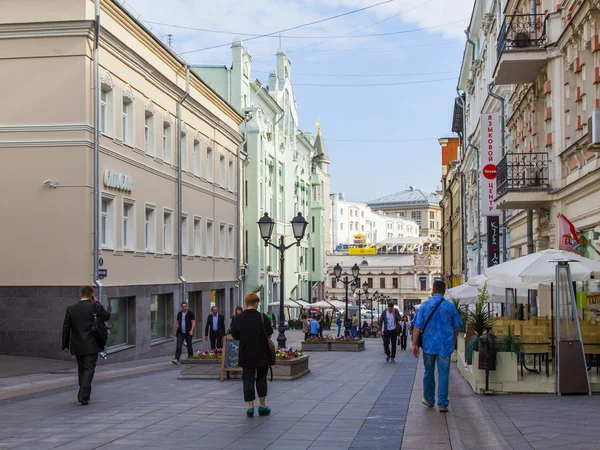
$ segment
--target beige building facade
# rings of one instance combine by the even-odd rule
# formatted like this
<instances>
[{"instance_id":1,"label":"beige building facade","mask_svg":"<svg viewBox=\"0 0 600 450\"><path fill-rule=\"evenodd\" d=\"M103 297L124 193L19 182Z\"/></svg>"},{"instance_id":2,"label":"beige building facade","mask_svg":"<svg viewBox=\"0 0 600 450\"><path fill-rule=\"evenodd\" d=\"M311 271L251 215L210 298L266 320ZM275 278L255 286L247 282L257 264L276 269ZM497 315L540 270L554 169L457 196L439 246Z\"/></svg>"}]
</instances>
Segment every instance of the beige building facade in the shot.
<instances>
[{"instance_id":1,"label":"beige building facade","mask_svg":"<svg viewBox=\"0 0 600 450\"><path fill-rule=\"evenodd\" d=\"M237 131L244 118L192 73L189 78L189 95L182 104L180 128L177 105L186 92L186 65L116 2L102 0L99 57L100 73L99 204L100 274L104 288L102 302L111 309L114 326L108 342L112 361L170 354L173 350L174 318L183 297L182 281L178 278L178 164L182 170L181 224L182 274L187 283L187 298L197 318L197 338L202 338L202 329L212 303L217 305L228 318L237 301L239 211L238 206L239 149L243 139ZM0 31L0 65L4 105L0 112L0 173L7 189L0 198L3 214L1 239L4 257L0 261L0 353L56 358L60 356L60 330L66 306L78 300L80 285L94 284L93 223L94 89L93 77L94 7L93 0L63 0L49 10L42 1L5 0ZM181 135L181 162L178 158L178 130Z\"/></svg>"}]
</instances>

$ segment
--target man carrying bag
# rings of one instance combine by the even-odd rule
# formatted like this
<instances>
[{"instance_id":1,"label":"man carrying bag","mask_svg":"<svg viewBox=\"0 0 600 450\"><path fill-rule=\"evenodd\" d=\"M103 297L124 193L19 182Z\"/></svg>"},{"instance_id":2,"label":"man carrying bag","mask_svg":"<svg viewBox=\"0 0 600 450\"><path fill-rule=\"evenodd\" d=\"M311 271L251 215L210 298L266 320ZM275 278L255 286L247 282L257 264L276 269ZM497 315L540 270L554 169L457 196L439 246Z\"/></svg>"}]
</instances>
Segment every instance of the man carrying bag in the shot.
<instances>
[{"instance_id":1,"label":"man carrying bag","mask_svg":"<svg viewBox=\"0 0 600 450\"><path fill-rule=\"evenodd\" d=\"M62 342L63 351L76 356L78 367L79 394L76 399L83 405L89 405L91 386L98 358L98 353L104 350L107 334L104 322L109 320L110 315L96 299L94 295L93 286L84 286L81 291L80 301L67 308L63 325Z\"/></svg>"},{"instance_id":2,"label":"man carrying bag","mask_svg":"<svg viewBox=\"0 0 600 450\"><path fill-rule=\"evenodd\" d=\"M433 286L433 296L421 305L413 321L414 326L412 350L414 356L418 359L421 346L423 350L423 359L425 371L423 382L423 394L422 403L429 408L433 408L435 404L435 367L437 362L438 380L438 396L437 400L439 411L444 413L448 411L449 402L448 398L449 382L449 374L451 363L451 356L455 348L455 343L459 328L462 322L455 306L449 301L445 300L443 296L446 289L445 283L441 281L434 281Z\"/></svg>"}]
</instances>

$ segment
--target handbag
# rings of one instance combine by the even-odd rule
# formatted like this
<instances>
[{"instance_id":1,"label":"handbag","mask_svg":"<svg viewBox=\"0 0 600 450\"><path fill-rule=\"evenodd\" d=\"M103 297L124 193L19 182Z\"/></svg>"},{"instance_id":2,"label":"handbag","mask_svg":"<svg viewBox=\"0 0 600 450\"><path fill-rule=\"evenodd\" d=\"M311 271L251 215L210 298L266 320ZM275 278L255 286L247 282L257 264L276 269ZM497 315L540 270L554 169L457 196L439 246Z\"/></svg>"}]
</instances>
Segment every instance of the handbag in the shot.
<instances>
[{"instance_id":1,"label":"handbag","mask_svg":"<svg viewBox=\"0 0 600 450\"><path fill-rule=\"evenodd\" d=\"M421 348L423 344L423 342L422 337L431 319L435 313L436 311L444 300L444 298L442 298L438 303L432 312L427 319L423 327L423 328L419 334L418 341L418 347Z\"/></svg>"},{"instance_id":2,"label":"handbag","mask_svg":"<svg viewBox=\"0 0 600 450\"><path fill-rule=\"evenodd\" d=\"M276 354L275 345L267 334L266 332L264 320L264 316L265 315L261 314L262 320L262 326L263 332L267 340L267 342L269 350L269 367L271 367L275 365L276 361Z\"/></svg>"},{"instance_id":3,"label":"handbag","mask_svg":"<svg viewBox=\"0 0 600 450\"><path fill-rule=\"evenodd\" d=\"M100 347L103 349L106 346L108 338L108 330L105 322L98 318L98 316L96 312L93 312L93 321L91 329L91 333ZM93 304L94 311L96 310L96 304Z\"/></svg>"}]
</instances>

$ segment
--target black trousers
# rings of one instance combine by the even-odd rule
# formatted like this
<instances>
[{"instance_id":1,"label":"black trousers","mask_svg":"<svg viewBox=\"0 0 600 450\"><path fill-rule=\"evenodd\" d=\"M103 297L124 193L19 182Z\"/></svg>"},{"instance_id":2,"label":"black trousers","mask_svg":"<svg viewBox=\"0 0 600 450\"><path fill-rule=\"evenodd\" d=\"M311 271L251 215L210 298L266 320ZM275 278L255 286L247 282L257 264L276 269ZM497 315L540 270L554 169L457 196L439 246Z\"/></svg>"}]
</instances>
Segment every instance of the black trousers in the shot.
<instances>
[{"instance_id":1,"label":"black trousers","mask_svg":"<svg viewBox=\"0 0 600 450\"><path fill-rule=\"evenodd\" d=\"M185 339L187 346L188 358L191 358L193 355L192 340L192 336L188 333L184 334L180 332L177 335L177 342L176 347L175 358L178 362L181 356L183 343Z\"/></svg>"},{"instance_id":2,"label":"black trousers","mask_svg":"<svg viewBox=\"0 0 600 450\"><path fill-rule=\"evenodd\" d=\"M83 355L76 355L76 358L78 366L78 379L79 385L78 400L84 400L89 401L92 388L91 385L93 379L98 358L98 353L93 354Z\"/></svg>"},{"instance_id":3,"label":"black trousers","mask_svg":"<svg viewBox=\"0 0 600 450\"><path fill-rule=\"evenodd\" d=\"M385 353L387 356L391 356L391 358L395 358L396 354L397 342L397 330L393 330L389 331L385 330L383 334L384 346ZM391 354L390 351L390 340L391 342Z\"/></svg>"},{"instance_id":4,"label":"black trousers","mask_svg":"<svg viewBox=\"0 0 600 450\"><path fill-rule=\"evenodd\" d=\"M401 343L401 348L402 350L406 350L407 348L407 333L403 333L400 337Z\"/></svg>"},{"instance_id":5,"label":"black trousers","mask_svg":"<svg viewBox=\"0 0 600 450\"><path fill-rule=\"evenodd\" d=\"M222 339L218 331L210 330L210 335L211 349L222 349Z\"/></svg>"},{"instance_id":6,"label":"black trousers","mask_svg":"<svg viewBox=\"0 0 600 450\"><path fill-rule=\"evenodd\" d=\"M255 400L255 386L259 398L267 397L267 381L268 367L261 367L259 368L244 368L242 372L243 389L244 397L244 401L249 402Z\"/></svg>"}]
</instances>

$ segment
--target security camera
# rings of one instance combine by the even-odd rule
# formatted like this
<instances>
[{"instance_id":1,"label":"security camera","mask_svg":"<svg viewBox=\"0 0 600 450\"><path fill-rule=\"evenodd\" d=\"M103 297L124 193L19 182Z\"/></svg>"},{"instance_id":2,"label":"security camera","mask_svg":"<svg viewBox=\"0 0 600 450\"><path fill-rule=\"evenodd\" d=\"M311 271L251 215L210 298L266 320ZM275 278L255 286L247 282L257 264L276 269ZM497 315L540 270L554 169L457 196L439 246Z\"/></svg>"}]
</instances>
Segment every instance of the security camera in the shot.
<instances>
[{"instance_id":1,"label":"security camera","mask_svg":"<svg viewBox=\"0 0 600 450\"><path fill-rule=\"evenodd\" d=\"M46 185L52 185L52 180L50 179L48 179L44 181L43 184Z\"/></svg>"}]
</instances>

